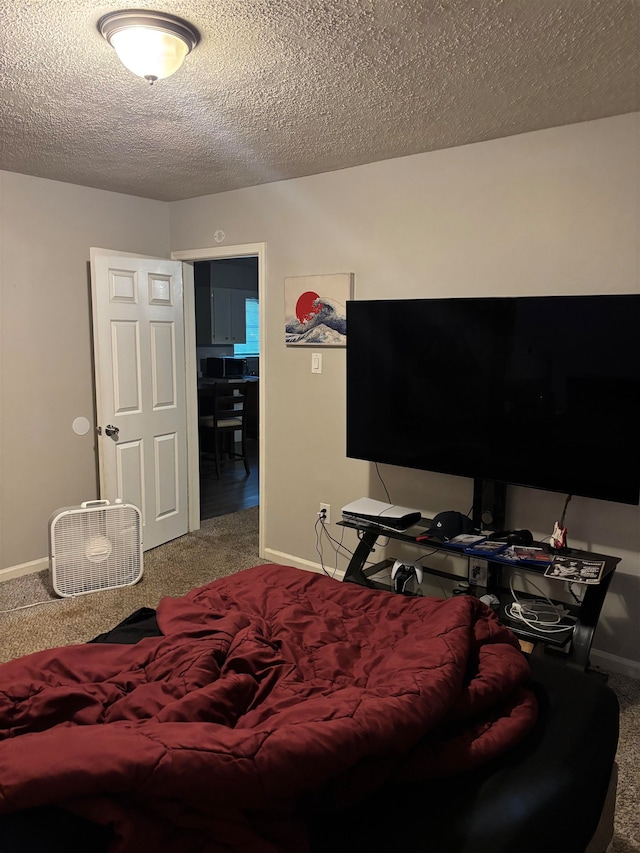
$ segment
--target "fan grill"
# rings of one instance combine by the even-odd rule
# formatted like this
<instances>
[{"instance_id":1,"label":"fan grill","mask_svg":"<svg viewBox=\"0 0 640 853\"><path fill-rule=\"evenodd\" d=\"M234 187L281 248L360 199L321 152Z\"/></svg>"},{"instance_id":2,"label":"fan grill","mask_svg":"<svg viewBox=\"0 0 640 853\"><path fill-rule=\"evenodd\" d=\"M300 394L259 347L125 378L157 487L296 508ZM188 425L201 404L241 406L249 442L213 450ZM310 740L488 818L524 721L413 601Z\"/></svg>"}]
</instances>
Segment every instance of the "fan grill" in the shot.
<instances>
[{"instance_id":1,"label":"fan grill","mask_svg":"<svg viewBox=\"0 0 640 853\"><path fill-rule=\"evenodd\" d=\"M51 565L54 589L62 597L88 592L130 585L139 581L142 572L141 530L140 511L129 503L96 508L84 507L64 511L51 523Z\"/></svg>"}]
</instances>

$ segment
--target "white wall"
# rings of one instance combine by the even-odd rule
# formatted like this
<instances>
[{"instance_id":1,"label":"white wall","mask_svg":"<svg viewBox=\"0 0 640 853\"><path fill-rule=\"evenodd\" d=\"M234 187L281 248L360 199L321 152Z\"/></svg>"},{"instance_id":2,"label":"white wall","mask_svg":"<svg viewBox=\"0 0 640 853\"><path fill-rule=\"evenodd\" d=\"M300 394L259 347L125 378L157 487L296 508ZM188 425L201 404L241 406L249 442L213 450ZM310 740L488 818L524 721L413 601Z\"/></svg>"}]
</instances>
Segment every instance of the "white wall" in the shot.
<instances>
[{"instance_id":1,"label":"white wall","mask_svg":"<svg viewBox=\"0 0 640 853\"><path fill-rule=\"evenodd\" d=\"M169 240L168 204L6 172L0 174L0 569L17 566L48 556L47 520L55 510L97 497L90 302L89 249L93 246L167 257ZM87 417L92 425L88 435L77 436L71 426L77 416Z\"/></svg>"},{"instance_id":2,"label":"white wall","mask_svg":"<svg viewBox=\"0 0 640 853\"><path fill-rule=\"evenodd\" d=\"M335 521L342 505L360 496L385 497L372 465L345 458L345 350L325 349L322 375L310 374L310 350L284 347L283 280L287 276L354 271L357 298L639 292L640 115L632 114L349 169L171 204L171 250L213 247L215 230L224 230L226 245L267 242L266 324L261 365L261 386L266 396L265 544L268 558L301 565L318 563L314 525L319 502L330 503ZM596 648L622 662L640 663L640 509L575 497L566 516L571 544L623 556L596 637ZM464 479L381 466L394 502L422 509L428 516L444 509L469 510L472 483ZM508 525L531 528L538 536L548 536L563 507L564 496L521 489L510 489ZM354 548L355 539L349 530L344 542Z\"/></svg>"}]
</instances>

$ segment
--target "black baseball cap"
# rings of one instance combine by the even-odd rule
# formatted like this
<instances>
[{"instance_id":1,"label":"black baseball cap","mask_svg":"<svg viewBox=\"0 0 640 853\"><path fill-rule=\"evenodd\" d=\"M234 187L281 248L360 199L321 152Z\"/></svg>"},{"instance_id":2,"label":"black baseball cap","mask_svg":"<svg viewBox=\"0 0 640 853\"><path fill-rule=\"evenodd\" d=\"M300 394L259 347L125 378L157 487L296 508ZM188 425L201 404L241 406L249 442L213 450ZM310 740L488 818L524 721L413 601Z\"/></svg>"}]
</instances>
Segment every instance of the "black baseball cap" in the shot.
<instances>
[{"instance_id":1,"label":"black baseball cap","mask_svg":"<svg viewBox=\"0 0 640 853\"><path fill-rule=\"evenodd\" d=\"M434 517L425 535L431 538L444 542L451 539L460 534L469 533L472 528L472 521L465 515L456 511L443 511Z\"/></svg>"}]
</instances>

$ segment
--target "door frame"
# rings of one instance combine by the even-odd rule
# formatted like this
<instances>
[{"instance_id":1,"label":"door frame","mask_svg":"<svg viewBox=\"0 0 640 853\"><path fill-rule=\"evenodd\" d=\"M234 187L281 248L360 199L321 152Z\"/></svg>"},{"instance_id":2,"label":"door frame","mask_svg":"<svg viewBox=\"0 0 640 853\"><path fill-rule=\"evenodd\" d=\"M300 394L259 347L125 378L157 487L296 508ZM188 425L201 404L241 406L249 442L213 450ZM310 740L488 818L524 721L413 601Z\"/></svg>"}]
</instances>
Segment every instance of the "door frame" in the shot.
<instances>
[{"instance_id":1,"label":"door frame","mask_svg":"<svg viewBox=\"0 0 640 853\"><path fill-rule=\"evenodd\" d=\"M187 473L189 510L189 530L200 529L199 449L198 432L197 377L195 307L195 292L193 262L243 257L258 257L258 286L260 343L261 353L259 382L260 382L258 427L259 449L259 557L264 558L265 431L265 412L266 408L264 347L266 276L266 243L252 243L229 246L220 246L197 249L190 249L171 252L170 259L183 261L183 284L185 341L186 403L188 459Z\"/></svg>"}]
</instances>

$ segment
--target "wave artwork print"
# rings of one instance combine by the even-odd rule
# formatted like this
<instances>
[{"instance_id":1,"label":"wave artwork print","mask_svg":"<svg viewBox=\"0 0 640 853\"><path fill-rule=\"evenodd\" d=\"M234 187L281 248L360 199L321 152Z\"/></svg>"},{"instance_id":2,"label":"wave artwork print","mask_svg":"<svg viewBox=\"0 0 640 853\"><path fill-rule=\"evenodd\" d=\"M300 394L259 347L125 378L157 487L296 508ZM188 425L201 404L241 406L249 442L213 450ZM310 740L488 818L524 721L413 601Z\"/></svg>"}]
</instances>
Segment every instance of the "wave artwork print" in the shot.
<instances>
[{"instance_id":1,"label":"wave artwork print","mask_svg":"<svg viewBox=\"0 0 640 853\"><path fill-rule=\"evenodd\" d=\"M285 278L285 341L287 345L346 346L346 302L353 297L353 273L295 277Z\"/></svg>"}]
</instances>

